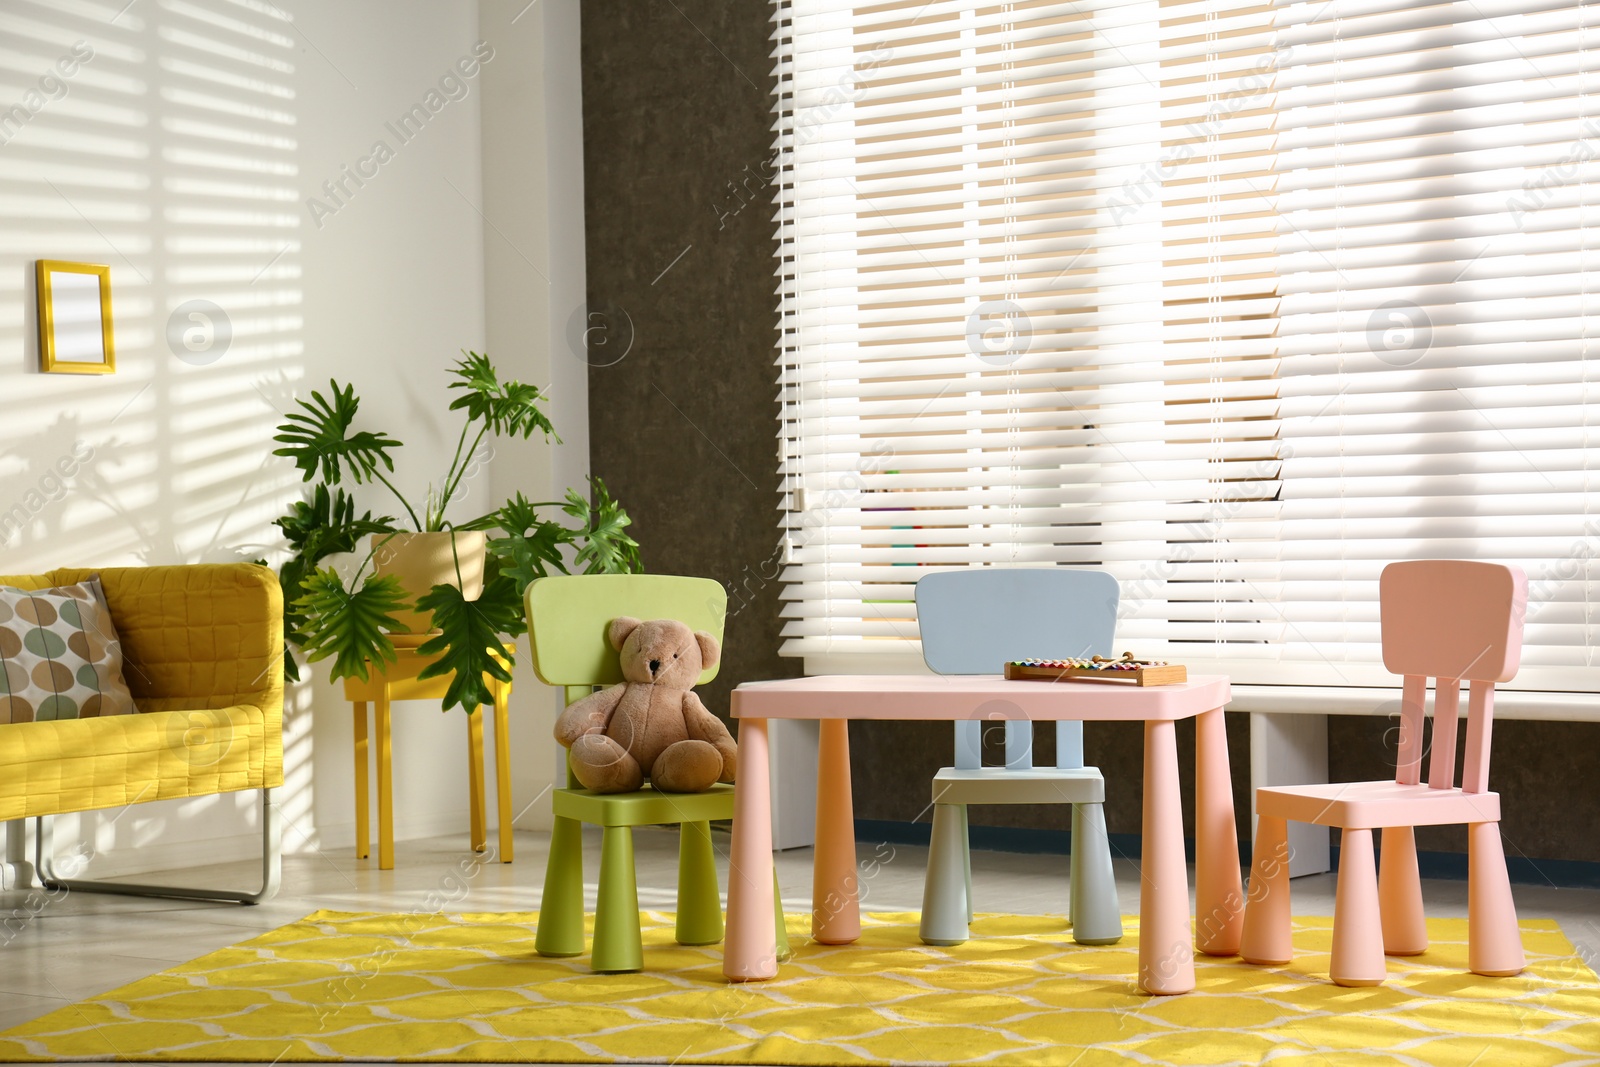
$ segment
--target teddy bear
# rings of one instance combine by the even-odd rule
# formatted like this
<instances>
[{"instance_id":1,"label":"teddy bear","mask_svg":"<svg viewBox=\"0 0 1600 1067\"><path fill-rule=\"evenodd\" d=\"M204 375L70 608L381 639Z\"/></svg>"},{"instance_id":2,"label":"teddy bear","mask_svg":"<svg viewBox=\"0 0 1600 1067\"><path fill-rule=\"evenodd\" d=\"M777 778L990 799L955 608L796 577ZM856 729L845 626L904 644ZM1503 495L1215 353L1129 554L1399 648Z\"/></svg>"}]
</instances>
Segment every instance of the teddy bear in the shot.
<instances>
[{"instance_id":1,"label":"teddy bear","mask_svg":"<svg viewBox=\"0 0 1600 1067\"><path fill-rule=\"evenodd\" d=\"M599 794L638 790L646 776L657 790L676 793L702 792L717 782L734 782L738 749L725 725L708 711L691 689L703 669L719 662L720 646L714 636L673 620L644 621L621 616L608 624L607 641L618 650L625 682L575 701L557 718L555 739L569 750L572 770L583 787Z\"/></svg>"}]
</instances>

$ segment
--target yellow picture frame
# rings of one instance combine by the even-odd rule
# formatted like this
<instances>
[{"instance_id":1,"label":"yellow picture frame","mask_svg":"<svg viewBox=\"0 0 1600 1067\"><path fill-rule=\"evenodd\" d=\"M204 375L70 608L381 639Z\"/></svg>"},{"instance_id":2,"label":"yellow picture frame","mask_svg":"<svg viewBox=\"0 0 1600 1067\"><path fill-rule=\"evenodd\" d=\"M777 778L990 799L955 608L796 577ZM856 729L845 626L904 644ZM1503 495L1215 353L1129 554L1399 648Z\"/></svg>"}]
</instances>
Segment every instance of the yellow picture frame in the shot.
<instances>
[{"instance_id":1,"label":"yellow picture frame","mask_svg":"<svg viewBox=\"0 0 1600 1067\"><path fill-rule=\"evenodd\" d=\"M115 372L115 362L110 281L110 267L106 265L41 259L36 262L37 311L41 370L49 373L106 374ZM90 283L86 277L94 277L98 282Z\"/></svg>"}]
</instances>

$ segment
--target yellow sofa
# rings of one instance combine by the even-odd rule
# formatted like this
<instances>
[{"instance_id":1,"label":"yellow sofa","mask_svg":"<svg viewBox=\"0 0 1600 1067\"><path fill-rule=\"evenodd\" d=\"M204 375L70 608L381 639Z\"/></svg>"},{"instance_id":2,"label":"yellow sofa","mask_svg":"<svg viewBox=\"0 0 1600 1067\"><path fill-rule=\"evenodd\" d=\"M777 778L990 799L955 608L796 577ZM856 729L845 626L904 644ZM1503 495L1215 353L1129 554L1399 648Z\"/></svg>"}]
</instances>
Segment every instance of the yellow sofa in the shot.
<instances>
[{"instance_id":1,"label":"yellow sofa","mask_svg":"<svg viewBox=\"0 0 1600 1067\"><path fill-rule=\"evenodd\" d=\"M67 568L36 575L0 576L0 584L28 590L75 583L98 573L124 652L124 673L139 714L0 725L0 820L9 823L7 882L24 885L32 878L23 854L22 819L37 818L35 869L45 887L256 903L275 894L280 875L279 820L270 790L282 785L283 638L281 589L272 571L252 563L93 569ZM259 891L243 892L98 882L58 877L52 867L49 816L250 789L262 791L263 885Z\"/></svg>"}]
</instances>

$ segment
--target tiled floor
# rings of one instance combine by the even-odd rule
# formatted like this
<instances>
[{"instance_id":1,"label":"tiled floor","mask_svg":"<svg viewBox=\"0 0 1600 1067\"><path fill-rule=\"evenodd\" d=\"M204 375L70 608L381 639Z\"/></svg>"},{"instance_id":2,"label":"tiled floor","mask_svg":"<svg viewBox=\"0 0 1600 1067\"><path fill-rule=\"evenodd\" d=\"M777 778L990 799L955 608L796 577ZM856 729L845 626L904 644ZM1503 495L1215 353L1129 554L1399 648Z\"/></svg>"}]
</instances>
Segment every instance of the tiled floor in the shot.
<instances>
[{"instance_id":1,"label":"tiled floor","mask_svg":"<svg viewBox=\"0 0 1600 1067\"><path fill-rule=\"evenodd\" d=\"M29 920L25 893L0 893L0 922L13 917L0 931L0 1030L300 918L315 909L411 911L443 898L448 911L529 911L537 909L548 837L542 834L518 833L515 864L484 864L466 850L463 837L447 837L399 843L396 870L385 873L345 852L285 857L284 890L271 902L254 908L73 893L45 905ZM1067 865L1064 857L975 852L972 862L976 909L1041 914L1064 910ZM858 841L860 860L877 859L876 873L863 879L863 908L883 911L916 910L920 905L926 849ZM1516 886L1519 914L1557 919L1591 965L1600 957L1600 891ZM672 909L677 860L674 831L646 829L635 834L641 905ZM811 850L779 853L778 870L787 911L810 909ZM177 873L172 882L247 887L260 877L256 863L239 863ZM1334 877L1312 876L1292 883L1297 914L1332 914ZM1423 890L1431 915L1466 915L1466 883L1432 880ZM1118 861L1117 874L1124 913L1137 911L1138 875L1133 863ZM600 837L586 838L589 905L592 910ZM718 853L727 854L727 836L717 835Z\"/></svg>"}]
</instances>

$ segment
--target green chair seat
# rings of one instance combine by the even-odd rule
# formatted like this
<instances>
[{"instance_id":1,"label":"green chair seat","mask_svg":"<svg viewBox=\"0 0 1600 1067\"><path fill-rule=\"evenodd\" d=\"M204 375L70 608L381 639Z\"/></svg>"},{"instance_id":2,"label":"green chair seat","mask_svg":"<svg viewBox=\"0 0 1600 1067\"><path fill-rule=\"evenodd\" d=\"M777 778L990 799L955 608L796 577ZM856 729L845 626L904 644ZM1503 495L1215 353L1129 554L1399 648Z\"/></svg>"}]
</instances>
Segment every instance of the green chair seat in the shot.
<instances>
[{"instance_id":1,"label":"green chair seat","mask_svg":"<svg viewBox=\"0 0 1600 1067\"><path fill-rule=\"evenodd\" d=\"M649 786L634 792L619 794L599 794L583 789L563 789L553 792L553 806L555 815L602 827L628 827L644 825L660 825L732 819L734 787L727 784L716 784L708 792L697 794L678 794L659 792Z\"/></svg>"},{"instance_id":2,"label":"green chair seat","mask_svg":"<svg viewBox=\"0 0 1600 1067\"><path fill-rule=\"evenodd\" d=\"M707 945L722 941L724 924L709 823L734 817L734 786L721 783L700 794L668 794L649 787L623 794L597 794L580 787L569 765L567 787L552 791L554 820L535 945L540 956L578 956L584 949L582 823L602 827L602 850L591 966L597 972L637 972L643 965L632 833L633 826L678 824L680 839L676 940L683 945ZM562 575L530 582L525 596L534 671L545 684L564 687L567 705L591 694L596 686L621 682L618 657L605 638L609 622L620 616L675 619L722 639L727 596L719 582L676 575ZM779 958L789 955L784 920L775 878L774 895ZM715 664L700 674L701 685L716 676Z\"/></svg>"}]
</instances>

